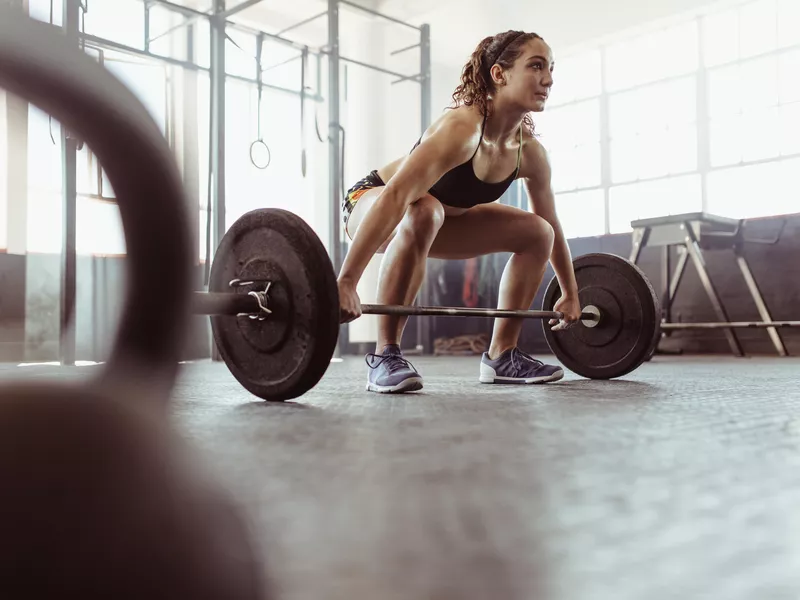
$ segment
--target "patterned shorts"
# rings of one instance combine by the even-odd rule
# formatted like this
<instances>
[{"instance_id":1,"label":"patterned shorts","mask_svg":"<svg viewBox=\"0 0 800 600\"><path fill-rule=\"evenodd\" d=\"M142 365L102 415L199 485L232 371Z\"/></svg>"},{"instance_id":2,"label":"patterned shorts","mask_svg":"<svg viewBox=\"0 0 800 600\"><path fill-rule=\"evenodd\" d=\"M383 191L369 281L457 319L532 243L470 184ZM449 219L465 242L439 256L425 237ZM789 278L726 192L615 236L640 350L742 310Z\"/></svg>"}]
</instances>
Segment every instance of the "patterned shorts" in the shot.
<instances>
[{"instance_id":1,"label":"patterned shorts","mask_svg":"<svg viewBox=\"0 0 800 600\"><path fill-rule=\"evenodd\" d=\"M367 191L376 187L381 187L386 185L378 174L377 170L373 170L368 175L357 182L349 189L342 202L343 220L345 226L354 207L359 198Z\"/></svg>"}]
</instances>

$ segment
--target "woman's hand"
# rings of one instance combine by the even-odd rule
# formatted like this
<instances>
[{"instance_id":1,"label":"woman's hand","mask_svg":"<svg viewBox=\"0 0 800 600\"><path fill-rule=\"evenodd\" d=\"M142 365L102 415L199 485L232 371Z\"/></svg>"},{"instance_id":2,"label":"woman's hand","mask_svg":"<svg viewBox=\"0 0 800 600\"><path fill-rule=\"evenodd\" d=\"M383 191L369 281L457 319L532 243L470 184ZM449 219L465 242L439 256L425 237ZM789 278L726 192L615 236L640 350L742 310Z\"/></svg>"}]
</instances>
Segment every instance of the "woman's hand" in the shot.
<instances>
[{"instance_id":1,"label":"woman's hand","mask_svg":"<svg viewBox=\"0 0 800 600\"><path fill-rule=\"evenodd\" d=\"M356 290L356 285L347 279L337 281L340 303L340 323L348 323L360 317L362 313L360 300Z\"/></svg>"},{"instance_id":2,"label":"woman's hand","mask_svg":"<svg viewBox=\"0 0 800 600\"><path fill-rule=\"evenodd\" d=\"M564 313L564 319L560 320L556 319L551 319L548 324L556 326L550 328L554 331L560 331L570 327L580 320L582 309L577 294L573 295L562 295L555 305L553 311Z\"/></svg>"}]
</instances>

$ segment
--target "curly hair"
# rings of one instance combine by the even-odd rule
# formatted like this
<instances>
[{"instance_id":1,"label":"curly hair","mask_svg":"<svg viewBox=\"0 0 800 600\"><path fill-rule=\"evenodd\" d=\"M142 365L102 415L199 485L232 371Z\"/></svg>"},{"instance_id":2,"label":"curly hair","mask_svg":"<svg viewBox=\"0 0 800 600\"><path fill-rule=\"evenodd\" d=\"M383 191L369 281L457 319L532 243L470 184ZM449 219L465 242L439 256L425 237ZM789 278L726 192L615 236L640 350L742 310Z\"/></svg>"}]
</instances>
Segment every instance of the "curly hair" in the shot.
<instances>
[{"instance_id":1,"label":"curly hair","mask_svg":"<svg viewBox=\"0 0 800 600\"><path fill-rule=\"evenodd\" d=\"M489 103L489 96L496 91L490 72L491 68L495 63L505 69L510 69L521 54L523 45L532 39L543 39L539 34L520 31L511 30L485 38L479 43L462 71L460 84L455 90L452 96L453 102L452 108L476 105L482 115L488 116L492 113ZM530 115L526 114L523 121L533 136L535 133L535 127Z\"/></svg>"}]
</instances>

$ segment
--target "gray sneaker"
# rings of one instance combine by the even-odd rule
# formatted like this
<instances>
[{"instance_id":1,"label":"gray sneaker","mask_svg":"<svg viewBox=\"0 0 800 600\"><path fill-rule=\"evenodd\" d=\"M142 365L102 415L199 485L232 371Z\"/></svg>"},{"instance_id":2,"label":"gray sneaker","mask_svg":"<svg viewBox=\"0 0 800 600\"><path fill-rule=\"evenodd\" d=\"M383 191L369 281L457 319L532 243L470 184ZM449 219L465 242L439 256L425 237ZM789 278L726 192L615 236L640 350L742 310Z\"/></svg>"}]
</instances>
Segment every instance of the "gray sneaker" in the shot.
<instances>
[{"instance_id":1,"label":"gray sneaker","mask_svg":"<svg viewBox=\"0 0 800 600\"><path fill-rule=\"evenodd\" d=\"M530 384L552 382L562 379L564 374L560 366L547 365L517 348L513 348L506 351L495 360L490 359L487 352L482 355L479 379L481 383L520 384Z\"/></svg>"},{"instance_id":2,"label":"gray sneaker","mask_svg":"<svg viewBox=\"0 0 800 600\"><path fill-rule=\"evenodd\" d=\"M400 393L420 390L423 386L422 378L409 361L404 358L399 345L387 345L382 354L368 354L365 358L367 364L370 368L366 390L381 393Z\"/></svg>"}]
</instances>

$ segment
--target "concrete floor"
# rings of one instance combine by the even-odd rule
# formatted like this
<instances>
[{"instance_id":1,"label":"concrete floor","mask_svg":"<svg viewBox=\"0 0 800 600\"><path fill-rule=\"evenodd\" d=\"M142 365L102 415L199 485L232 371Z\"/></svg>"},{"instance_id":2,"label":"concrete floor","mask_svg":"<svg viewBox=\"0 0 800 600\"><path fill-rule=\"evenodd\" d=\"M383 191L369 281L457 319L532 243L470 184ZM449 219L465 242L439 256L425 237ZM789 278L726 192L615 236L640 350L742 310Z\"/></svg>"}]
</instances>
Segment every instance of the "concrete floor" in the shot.
<instances>
[{"instance_id":1,"label":"concrete floor","mask_svg":"<svg viewBox=\"0 0 800 600\"><path fill-rule=\"evenodd\" d=\"M295 403L268 405L244 392L222 364L186 364L175 392L174 412L178 424L241 501L264 548L267 568L282 600L540 599L800 599L800 359L658 357L621 381L588 381L569 375L561 382L544 386L485 386L477 383L478 358L419 358L412 360L426 379L424 391L402 396L380 396L364 392L366 366L361 357L349 357L332 365L320 385ZM29 375L52 376L55 371L33 367Z\"/></svg>"}]
</instances>

